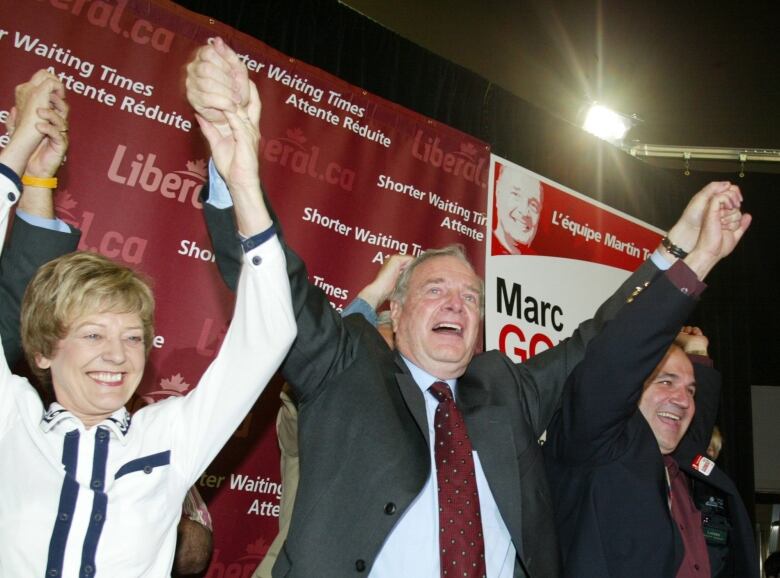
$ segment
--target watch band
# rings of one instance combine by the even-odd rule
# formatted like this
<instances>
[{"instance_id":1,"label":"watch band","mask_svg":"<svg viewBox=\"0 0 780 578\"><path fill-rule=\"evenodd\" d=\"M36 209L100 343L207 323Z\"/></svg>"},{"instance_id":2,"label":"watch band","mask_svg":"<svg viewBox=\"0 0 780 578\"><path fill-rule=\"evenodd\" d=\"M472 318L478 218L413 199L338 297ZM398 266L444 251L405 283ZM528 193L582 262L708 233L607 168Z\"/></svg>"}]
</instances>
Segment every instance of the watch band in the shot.
<instances>
[{"instance_id":1,"label":"watch band","mask_svg":"<svg viewBox=\"0 0 780 578\"><path fill-rule=\"evenodd\" d=\"M673 243L669 238L665 236L661 242L664 248L673 256L681 259L686 257L688 254L688 252Z\"/></svg>"}]
</instances>

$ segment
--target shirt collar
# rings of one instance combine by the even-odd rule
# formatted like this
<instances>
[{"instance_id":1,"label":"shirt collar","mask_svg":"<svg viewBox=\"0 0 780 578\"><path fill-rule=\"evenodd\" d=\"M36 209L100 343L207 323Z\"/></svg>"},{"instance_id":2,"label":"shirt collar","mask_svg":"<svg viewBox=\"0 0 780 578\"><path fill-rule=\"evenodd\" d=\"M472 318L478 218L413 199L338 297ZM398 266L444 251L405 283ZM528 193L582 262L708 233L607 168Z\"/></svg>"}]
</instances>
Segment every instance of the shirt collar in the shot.
<instances>
[{"instance_id":1,"label":"shirt collar","mask_svg":"<svg viewBox=\"0 0 780 578\"><path fill-rule=\"evenodd\" d=\"M40 425L42 431L46 434L62 423L71 422L78 429L84 429L83 423L69 411L55 401L49 407L42 417ZM127 436L131 423L131 415L123 406L98 425L104 427L113 433L124 446L127 442Z\"/></svg>"},{"instance_id":2,"label":"shirt collar","mask_svg":"<svg viewBox=\"0 0 780 578\"><path fill-rule=\"evenodd\" d=\"M456 389L457 383L457 379L452 379L442 380L430 374L416 365L400 353L399 354L408 367L411 373L413 378L424 394L435 381L443 381L449 385L453 392L453 396L456 397L457 393Z\"/></svg>"}]
</instances>

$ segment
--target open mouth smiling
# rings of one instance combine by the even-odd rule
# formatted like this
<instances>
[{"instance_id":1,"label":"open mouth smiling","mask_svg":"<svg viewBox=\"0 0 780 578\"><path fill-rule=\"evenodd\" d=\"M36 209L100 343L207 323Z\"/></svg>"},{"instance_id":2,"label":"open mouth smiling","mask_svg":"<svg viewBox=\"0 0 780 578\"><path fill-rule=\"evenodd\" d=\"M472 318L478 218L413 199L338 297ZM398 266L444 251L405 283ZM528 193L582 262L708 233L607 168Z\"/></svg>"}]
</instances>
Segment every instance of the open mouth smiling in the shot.
<instances>
[{"instance_id":1,"label":"open mouth smiling","mask_svg":"<svg viewBox=\"0 0 780 578\"><path fill-rule=\"evenodd\" d=\"M670 421L675 423L681 421L681 416L679 416L670 412L664 411L659 411L656 415L664 421Z\"/></svg>"},{"instance_id":2,"label":"open mouth smiling","mask_svg":"<svg viewBox=\"0 0 780 578\"><path fill-rule=\"evenodd\" d=\"M445 322L437 324L433 327L433 331L438 334L445 334L461 336L463 332L463 329L461 325L454 323L450 323Z\"/></svg>"},{"instance_id":3,"label":"open mouth smiling","mask_svg":"<svg viewBox=\"0 0 780 578\"><path fill-rule=\"evenodd\" d=\"M88 374L90 378L99 383L109 385L117 385L121 383L123 379L124 374L120 372L90 372Z\"/></svg>"}]
</instances>

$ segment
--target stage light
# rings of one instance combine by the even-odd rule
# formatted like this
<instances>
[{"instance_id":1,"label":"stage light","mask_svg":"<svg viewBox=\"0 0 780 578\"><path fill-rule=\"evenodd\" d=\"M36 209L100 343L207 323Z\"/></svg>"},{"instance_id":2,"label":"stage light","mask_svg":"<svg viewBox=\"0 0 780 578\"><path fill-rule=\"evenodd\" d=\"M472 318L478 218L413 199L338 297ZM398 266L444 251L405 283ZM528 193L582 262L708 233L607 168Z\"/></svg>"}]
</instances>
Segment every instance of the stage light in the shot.
<instances>
[{"instance_id":1,"label":"stage light","mask_svg":"<svg viewBox=\"0 0 780 578\"><path fill-rule=\"evenodd\" d=\"M633 122L631 118L617 113L606 107L597 103L593 103L587 113L583 125L583 129L599 138L615 144L621 144L624 138L629 129L633 126Z\"/></svg>"}]
</instances>

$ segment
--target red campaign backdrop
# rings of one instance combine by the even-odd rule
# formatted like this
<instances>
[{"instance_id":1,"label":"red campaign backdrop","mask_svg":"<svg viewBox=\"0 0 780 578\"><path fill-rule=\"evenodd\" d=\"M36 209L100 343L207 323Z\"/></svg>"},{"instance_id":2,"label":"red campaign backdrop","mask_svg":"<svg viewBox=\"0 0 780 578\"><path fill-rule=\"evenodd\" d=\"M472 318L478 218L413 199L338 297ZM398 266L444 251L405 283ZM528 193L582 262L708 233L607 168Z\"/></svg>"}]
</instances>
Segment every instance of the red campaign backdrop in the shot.
<instances>
[{"instance_id":1,"label":"red campaign backdrop","mask_svg":"<svg viewBox=\"0 0 780 578\"><path fill-rule=\"evenodd\" d=\"M28 79L36 69L49 67L65 81L71 109L71 148L62 171L56 201L59 216L83 230L81 248L95 250L136 267L153 279L158 303L157 338L140 392L149 400L184 393L195 384L218 348L234 301L218 276L197 198L206 176L208 155L183 92L183 67L196 47L220 34L244 59L263 99L261 156L263 182L291 242L308 263L312 278L326 290L334 307L343 308L376 273L383 256L460 241L482 273L489 150L485 144L365 92L315 68L288 57L235 30L162 0L1 0L0 5L0 117L4 120L12 105L13 86ZM257 565L277 531L278 452L273 425L278 403L276 383L262 397L229 444L198 482L215 520L215 552L208 576L244 576Z\"/></svg>"}]
</instances>

